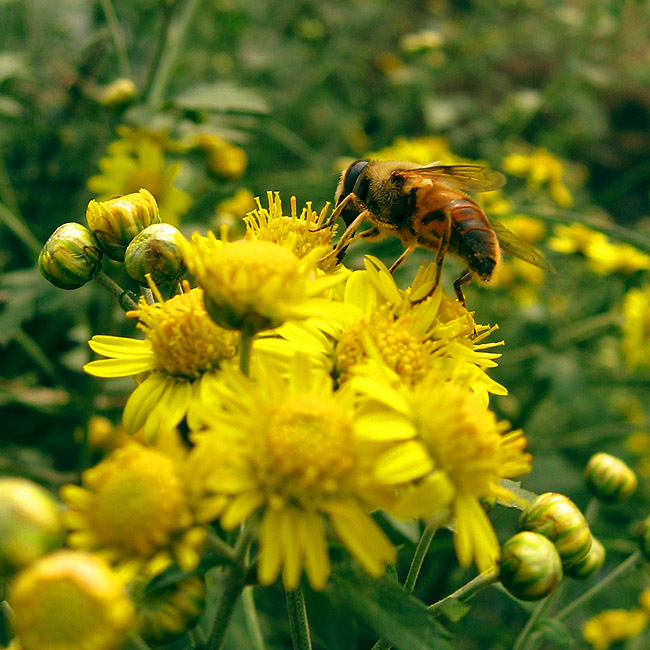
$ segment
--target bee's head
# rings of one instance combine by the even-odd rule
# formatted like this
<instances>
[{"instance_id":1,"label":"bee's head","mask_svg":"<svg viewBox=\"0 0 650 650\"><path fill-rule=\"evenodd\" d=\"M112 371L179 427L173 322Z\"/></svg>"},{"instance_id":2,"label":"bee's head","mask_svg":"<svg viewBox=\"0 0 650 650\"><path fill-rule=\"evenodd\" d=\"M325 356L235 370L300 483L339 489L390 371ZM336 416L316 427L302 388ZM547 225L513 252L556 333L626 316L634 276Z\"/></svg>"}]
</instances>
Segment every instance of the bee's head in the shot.
<instances>
[{"instance_id":1,"label":"bee's head","mask_svg":"<svg viewBox=\"0 0 650 650\"><path fill-rule=\"evenodd\" d=\"M368 160L358 160L348 166L342 174L335 194L335 205L337 205L347 196L353 192L361 174L368 167Z\"/></svg>"}]
</instances>

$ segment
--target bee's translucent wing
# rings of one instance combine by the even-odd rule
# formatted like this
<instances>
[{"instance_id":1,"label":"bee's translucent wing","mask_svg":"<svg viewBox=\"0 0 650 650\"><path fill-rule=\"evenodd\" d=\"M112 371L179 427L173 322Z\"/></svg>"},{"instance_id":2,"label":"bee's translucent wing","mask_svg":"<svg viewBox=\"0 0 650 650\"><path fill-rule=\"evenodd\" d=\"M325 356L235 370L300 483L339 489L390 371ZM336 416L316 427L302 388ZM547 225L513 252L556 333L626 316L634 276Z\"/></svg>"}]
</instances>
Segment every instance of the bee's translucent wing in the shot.
<instances>
[{"instance_id":1,"label":"bee's translucent wing","mask_svg":"<svg viewBox=\"0 0 650 650\"><path fill-rule=\"evenodd\" d=\"M501 223L496 221L490 222L496 234L502 249L511 255L519 258L547 271L554 272L556 271L543 254L525 242Z\"/></svg>"},{"instance_id":2,"label":"bee's translucent wing","mask_svg":"<svg viewBox=\"0 0 650 650\"><path fill-rule=\"evenodd\" d=\"M448 165L433 164L425 167L403 170L396 170L393 174L402 176L417 184L417 180L437 182L452 188L482 192L496 190L503 186L506 181L505 177L499 172L483 166L470 164Z\"/></svg>"}]
</instances>

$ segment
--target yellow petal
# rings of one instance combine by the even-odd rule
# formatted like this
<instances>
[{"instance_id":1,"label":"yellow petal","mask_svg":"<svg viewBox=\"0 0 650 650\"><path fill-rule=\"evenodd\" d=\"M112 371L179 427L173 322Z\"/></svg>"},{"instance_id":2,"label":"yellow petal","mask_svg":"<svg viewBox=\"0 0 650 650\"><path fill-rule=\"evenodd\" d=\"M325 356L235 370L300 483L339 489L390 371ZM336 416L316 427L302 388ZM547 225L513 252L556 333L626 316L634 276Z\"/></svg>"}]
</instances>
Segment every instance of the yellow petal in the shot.
<instances>
[{"instance_id":1,"label":"yellow petal","mask_svg":"<svg viewBox=\"0 0 650 650\"><path fill-rule=\"evenodd\" d=\"M277 510L267 509L263 517L260 525L259 540L260 552L259 550L258 578L261 585L270 585L275 581L279 572L282 556L282 547L281 542L278 537L279 523L279 514Z\"/></svg>"},{"instance_id":2,"label":"yellow petal","mask_svg":"<svg viewBox=\"0 0 650 650\"><path fill-rule=\"evenodd\" d=\"M220 520L223 528L229 530L237 526L243 522L261 506L264 501L264 497L261 492L253 491L249 491L235 497L226 508L223 513Z\"/></svg>"},{"instance_id":3,"label":"yellow petal","mask_svg":"<svg viewBox=\"0 0 650 650\"><path fill-rule=\"evenodd\" d=\"M298 531L302 548L304 552L304 558L305 570L311 586L315 590L321 590L326 586L330 570L329 556L326 535L322 516L315 512L305 512L300 518Z\"/></svg>"},{"instance_id":4,"label":"yellow petal","mask_svg":"<svg viewBox=\"0 0 650 650\"><path fill-rule=\"evenodd\" d=\"M124 358L136 356L151 355L152 351L151 344L145 340L105 335L95 335L88 342L89 347L95 352L104 356L116 358Z\"/></svg>"},{"instance_id":5,"label":"yellow petal","mask_svg":"<svg viewBox=\"0 0 650 650\"><path fill-rule=\"evenodd\" d=\"M134 433L140 429L144 424L148 415L159 401L167 386L169 378L162 373L154 372L141 383L129 397L125 406L122 419L123 425L127 432Z\"/></svg>"},{"instance_id":6,"label":"yellow petal","mask_svg":"<svg viewBox=\"0 0 650 650\"><path fill-rule=\"evenodd\" d=\"M425 447L420 441L411 440L394 446L382 455L375 467L374 478L378 481L385 484L394 484L405 483L423 477L433 469L432 461Z\"/></svg>"},{"instance_id":7,"label":"yellow petal","mask_svg":"<svg viewBox=\"0 0 650 650\"><path fill-rule=\"evenodd\" d=\"M299 585L302 568L302 549L298 533L300 513L294 508L288 508L280 511L279 523L280 527L278 532L284 555L282 566L283 582L286 590L291 591L297 589Z\"/></svg>"},{"instance_id":8,"label":"yellow petal","mask_svg":"<svg viewBox=\"0 0 650 650\"><path fill-rule=\"evenodd\" d=\"M133 376L153 369L153 356L127 358L115 358L98 360L87 363L83 366L83 370L87 373L96 377L109 378Z\"/></svg>"}]
</instances>

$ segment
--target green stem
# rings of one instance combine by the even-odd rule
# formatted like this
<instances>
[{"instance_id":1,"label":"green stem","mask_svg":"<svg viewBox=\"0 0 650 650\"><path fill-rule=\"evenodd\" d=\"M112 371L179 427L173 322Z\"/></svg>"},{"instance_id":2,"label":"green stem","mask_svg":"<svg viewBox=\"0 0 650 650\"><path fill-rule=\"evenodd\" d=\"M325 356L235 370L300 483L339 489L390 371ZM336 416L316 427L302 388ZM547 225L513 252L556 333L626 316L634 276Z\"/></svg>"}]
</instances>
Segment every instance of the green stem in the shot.
<instances>
[{"instance_id":1,"label":"green stem","mask_svg":"<svg viewBox=\"0 0 650 650\"><path fill-rule=\"evenodd\" d=\"M240 362L239 366L242 373L248 376L250 369L250 361L252 352L252 348L255 335L255 331L245 327L241 330L240 353Z\"/></svg>"},{"instance_id":2,"label":"green stem","mask_svg":"<svg viewBox=\"0 0 650 650\"><path fill-rule=\"evenodd\" d=\"M415 550L403 588L408 594L412 594L424 560L429 549L433 538L437 530L444 521L440 518L432 517L428 521ZM392 646L387 640L379 639L371 650L389 650Z\"/></svg>"},{"instance_id":3,"label":"green stem","mask_svg":"<svg viewBox=\"0 0 650 650\"><path fill-rule=\"evenodd\" d=\"M531 633L534 629L538 621L548 606L548 599L546 598L537 603L537 604L529 618L526 624L517 638L513 646L512 650L522 650L525 646L530 638Z\"/></svg>"},{"instance_id":4,"label":"green stem","mask_svg":"<svg viewBox=\"0 0 650 650\"><path fill-rule=\"evenodd\" d=\"M637 550L599 582L579 596L566 607L557 614L555 618L562 620L567 618L575 611L606 588L610 584L635 566L641 558L641 552Z\"/></svg>"},{"instance_id":5,"label":"green stem","mask_svg":"<svg viewBox=\"0 0 650 650\"><path fill-rule=\"evenodd\" d=\"M177 22L172 25L171 20L171 11L167 18L167 22L163 36L163 42L164 46L157 61L155 61L155 69L153 73L147 95L147 103L150 107L158 108L162 105L173 67L181 51L187 31L201 0L187 0L185 4L181 9Z\"/></svg>"},{"instance_id":6,"label":"green stem","mask_svg":"<svg viewBox=\"0 0 650 650\"><path fill-rule=\"evenodd\" d=\"M409 570L404 583L404 589L407 593L412 594L424 560L434 536L439 527L440 523L436 518L432 518L427 523L416 548Z\"/></svg>"},{"instance_id":7,"label":"green stem","mask_svg":"<svg viewBox=\"0 0 650 650\"><path fill-rule=\"evenodd\" d=\"M241 530L235 548L236 562L226 570L223 590L221 596L206 646L207 650L219 650L222 646L228 626L233 614L237 601L245 586L247 569L246 556L250 540L248 528L245 524Z\"/></svg>"},{"instance_id":8,"label":"green stem","mask_svg":"<svg viewBox=\"0 0 650 650\"><path fill-rule=\"evenodd\" d=\"M293 645L293 650L311 650L312 646L311 643L309 627L303 593L299 588L295 590L286 592L287 607L289 615L290 628Z\"/></svg>"},{"instance_id":9,"label":"green stem","mask_svg":"<svg viewBox=\"0 0 650 650\"><path fill-rule=\"evenodd\" d=\"M253 646L253 650L265 650L265 645L258 618L254 600L253 588L249 586L244 589L242 596L242 601L246 623Z\"/></svg>"},{"instance_id":10,"label":"green stem","mask_svg":"<svg viewBox=\"0 0 650 650\"><path fill-rule=\"evenodd\" d=\"M111 0L100 0L101 5L114 43L118 62L119 72L122 77L131 78L131 71L124 39L122 34L114 7Z\"/></svg>"},{"instance_id":11,"label":"green stem","mask_svg":"<svg viewBox=\"0 0 650 650\"><path fill-rule=\"evenodd\" d=\"M98 271L92 279L109 291L113 296L117 298L121 308L127 311L137 308L137 302L131 297L130 292L126 291L102 271Z\"/></svg>"},{"instance_id":12,"label":"green stem","mask_svg":"<svg viewBox=\"0 0 650 650\"><path fill-rule=\"evenodd\" d=\"M12 186L7 168L3 156L0 154L0 202L4 203L12 213L22 219L20 209L17 198Z\"/></svg>"},{"instance_id":13,"label":"green stem","mask_svg":"<svg viewBox=\"0 0 650 650\"><path fill-rule=\"evenodd\" d=\"M584 511L585 518L589 524L591 526L597 517L600 505L598 499L592 497Z\"/></svg>"},{"instance_id":14,"label":"green stem","mask_svg":"<svg viewBox=\"0 0 650 650\"><path fill-rule=\"evenodd\" d=\"M464 601L468 600L475 595L498 580L498 572L494 567L483 572L473 579L448 596L433 604L428 607L430 613L437 615L443 607L445 603L451 600L460 600Z\"/></svg>"},{"instance_id":15,"label":"green stem","mask_svg":"<svg viewBox=\"0 0 650 650\"><path fill-rule=\"evenodd\" d=\"M21 328L18 328L14 334L13 339L27 355L53 383L61 385L63 383L56 368L49 359L47 355L35 340Z\"/></svg>"},{"instance_id":16,"label":"green stem","mask_svg":"<svg viewBox=\"0 0 650 650\"><path fill-rule=\"evenodd\" d=\"M0 224L4 224L30 251L36 259L41 251L42 245L33 234L23 219L15 214L1 202L0 205Z\"/></svg>"}]
</instances>

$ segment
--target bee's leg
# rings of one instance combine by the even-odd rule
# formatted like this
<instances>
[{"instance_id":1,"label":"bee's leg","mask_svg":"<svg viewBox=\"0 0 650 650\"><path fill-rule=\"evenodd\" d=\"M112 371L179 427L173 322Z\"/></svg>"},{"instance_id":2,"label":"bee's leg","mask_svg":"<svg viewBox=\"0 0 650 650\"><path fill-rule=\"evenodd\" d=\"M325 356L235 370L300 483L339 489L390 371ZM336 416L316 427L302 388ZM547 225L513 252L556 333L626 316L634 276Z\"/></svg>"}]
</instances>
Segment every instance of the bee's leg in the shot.
<instances>
[{"instance_id":1,"label":"bee's leg","mask_svg":"<svg viewBox=\"0 0 650 650\"><path fill-rule=\"evenodd\" d=\"M462 289L462 287L470 283L474 275L469 271L464 271L454 282L453 286L457 297L460 303L466 308L466 303Z\"/></svg>"},{"instance_id":2,"label":"bee's leg","mask_svg":"<svg viewBox=\"0 0 650 650\"><path fill-rule=\"evenodd\" d=\"M348 226L349 226L348 221L343 215L345 211L349 211L356 215L357 215L366 209L364 204L358 198L354 193L350 193L338 204L328 219L319 227L310 231L314 232L329 228L341 215Z\"/></svg>"},{"instance_id":3,"label":"bee's leg","mask_svg":"<svg viewBox=\"0 0 650 650\"><path fill-rule=\"evenodd\" d=\"M389 270L390 273L392 274L416 248L414 245L405 249L398 259L393 263Z\"/></svg>"},{"instance_id":4,"label":"bee's leg","mask_svg":"<svg viewBox=\"0 0 650 650\"><path fill-rule=\"evenodd\" d=\"M452 224L453 224L451 212L445 209L444 213L446 218L445 228L441 237L436 257L436 274L434 286L434 290L437 288L440 282L443 260L448 250L451 234Z\"/></svg>"},{"instance_id":5,"label":"bee's leg","mask_svg":"<svg viewBox=\"0 0 650 650\"><path fill-rule=\"evenodd\" d=\"M354 241L362 236L366 233L362 233L356 237L354 236L356 231L359 226L369 215L369 211L364 208L349 225L341 236L333 250L323 257L321 261L336 256L342 255L342 251ZM351 197L355 195L347 195Z\"/></svg>"}]
</instances>

